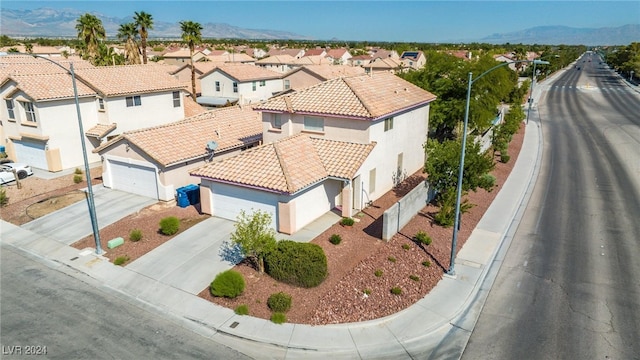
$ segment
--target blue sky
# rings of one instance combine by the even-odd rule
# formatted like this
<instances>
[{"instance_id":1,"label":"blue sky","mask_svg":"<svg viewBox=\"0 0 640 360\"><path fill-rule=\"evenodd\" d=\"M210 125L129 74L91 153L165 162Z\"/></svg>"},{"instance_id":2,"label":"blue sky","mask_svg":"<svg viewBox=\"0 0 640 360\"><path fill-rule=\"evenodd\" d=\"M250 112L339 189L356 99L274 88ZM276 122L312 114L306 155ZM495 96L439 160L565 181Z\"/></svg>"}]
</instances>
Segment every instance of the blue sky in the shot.
<instances>
[{"instance_id":1,"label":"blue sky","mask_svg":"<svg viewBox=\"0 0 640 360\"><path fill-rule=\"evenodd\" d=\"M2 0L1 7L12 9L32 9L47 7L59 9L68 8L116 17L130 16L136 11L144 11L151 14L155 21L175 22L189 20L201 23L224 23L243 28L287 31L317 39L327 39L416 42L439 42L482 38L491 34L517 31L537 26L558 25L581 28L614 27L629 24L640 24L640 0L618 1L387 1L273 1L269 0L255 1L144 1L62 1Z\"/></svg>"}]
</instances>

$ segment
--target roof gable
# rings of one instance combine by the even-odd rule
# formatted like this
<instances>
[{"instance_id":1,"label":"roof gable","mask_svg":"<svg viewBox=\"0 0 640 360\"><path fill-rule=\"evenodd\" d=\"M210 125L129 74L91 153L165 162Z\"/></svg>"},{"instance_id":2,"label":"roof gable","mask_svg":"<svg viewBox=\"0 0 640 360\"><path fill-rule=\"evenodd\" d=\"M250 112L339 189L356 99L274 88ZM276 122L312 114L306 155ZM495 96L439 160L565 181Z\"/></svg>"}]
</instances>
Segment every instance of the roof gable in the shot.
<instances>
[{"instance_id":1,"label":"roof gable","mask_svg":"<svg viewBox=\"0 0 640 360\"><path fill-rule=\"evenodd\" d=\"M184 89L184 85L175 77L169 73L173 68L166 67L163 65L152 64L154 65L130 65L111 67L113 66L98 67L91 69L80 69L76 71L77 78L89 84L103 94L109 96L148 93Z\"/></svg>"},{"instance_id":2,"label":"roof gable","mask_svg":"<svg viewBox=\"0 0 640 360\"><path fill-rule=\"evenodd\" d=\"M245 64L226 64L224 65L219 65L214 69L208 73L201 76L202 78L214 72L219 71L240 82L245 82L258 80L281 79L282 74L257 66Z\"/></svg>"}]
</instances>

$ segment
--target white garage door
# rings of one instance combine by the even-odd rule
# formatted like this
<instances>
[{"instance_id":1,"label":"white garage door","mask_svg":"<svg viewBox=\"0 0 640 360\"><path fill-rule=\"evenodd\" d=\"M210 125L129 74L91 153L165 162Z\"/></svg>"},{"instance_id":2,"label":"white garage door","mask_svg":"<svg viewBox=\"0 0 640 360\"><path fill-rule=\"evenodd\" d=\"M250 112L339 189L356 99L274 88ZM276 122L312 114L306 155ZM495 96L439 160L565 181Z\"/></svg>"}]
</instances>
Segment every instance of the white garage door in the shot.
<instances>
[{"instance_id":1,"label":"white garage door","mask_svg":"<svg viewBox=\"0 0 640 360\"><path fill-rule=\"evenodd\" d=\"M45 151L45 144L41 142L14 141L14 147L16 155L17 162L25 163L33 167L41 169L47 170L48 168Z\"/></svg>"},{"instance_id":2,"label":"white garage door","mask_svg":"<svg viewBox=\"0 0 640 360\"><path fill-rule=\"evenodd\" d=\"M112 188L156 199L158 198L156 174L155 168L126 163L109 159L109 167L112 183Z\"/></svg>"},{"instance_id":3,"label":"white garage door","mask_svg":"<svg viewBox=\"0 0 640 360\"><path fill-rule=\"evenodd\" d=\"M242 210L249 215L254 211L251 210L260 210L271 214L272 218L272 227L276 229L277 220L276 218L277 196L271 193L244 188L222 184L215 183L211 185L213 198L213 215L219 217L235 221Z\"/></svg>"}]
</instances>

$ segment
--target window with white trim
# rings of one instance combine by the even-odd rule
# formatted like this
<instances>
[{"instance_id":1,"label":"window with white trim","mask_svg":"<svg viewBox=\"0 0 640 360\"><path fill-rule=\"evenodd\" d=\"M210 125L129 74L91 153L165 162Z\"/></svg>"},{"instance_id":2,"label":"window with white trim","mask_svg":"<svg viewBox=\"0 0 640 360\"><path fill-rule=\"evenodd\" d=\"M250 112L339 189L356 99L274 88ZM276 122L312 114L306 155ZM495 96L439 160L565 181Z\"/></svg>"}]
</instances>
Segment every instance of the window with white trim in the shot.
<instances>
[{"instance_id":1,"label":"window with white trim","mask_svg":"<svg viewBox=\"0 0 640 360\"><path fill-rule=\"evenodd\" d=\"M373 194L375 192L376 176L376 169L374 168L375 169L371 169L369 175L369 194Z\"/></svg>"},{"instance_id":2,"label":"window with white trim","mask_svg":"<svg viewBox=\"0 0 640 360\"><path fill-rule=\"evenodd\" d=\"M256 91L257 87L256 81L253 81L252 84L252 90L255 91Z\"/></svg>"},{"instance_id":3,"label":"window with white trim","mask_svg":"<svg viewBox=\"0 0 640 360\"><path fill-rule=\"evenodd\" d=\"M237 82L233 82L233 91L234 93L238 93L238 84Z\"/></svg>"},{"instance_id":4,"label":"window with white trim","mask_svg":"<svg viewBox=\"0 0 640 360\"><path fill-rule=\"evenodd\" d=\"M389 117L384 120L384 130L385 132L390 130L393 129L393 117Z\"/></svg>"},{"instance_id":5,"label":"window with white trim","mask_svg":"<svg viewBox=\"0 0 640 360\"><path fill-rule=\"evenodd\" d=\"M266 86L266 82L267 81L263 80L261 81L260 82L260 87L262 87Z\"/></svg>"},{"instance_id":6,"label":"window with white trim","mask_svg":"<svg viewBox=\"0 0 640 360\"><path fill-rule=\"evenodd\" d=\"M284 90L286 90L290 89L290 80L286 79L284 81Z\"/></svg>"},{"instance_id":7,"label":"window with white trim","mask_svg":"<svg viewBox=\"0 0 640 360\"><path fill-rule=\"evenodd\" d=\"M273 114L273 118L272 127L275 129L281 129L282 127L282 114Z\"/></svg>"},{"instance_id":8,"label":"window with white trim","mask_svg":"<svg viewBox=\"0 0 640 360\"><path fill-rule=\"evenodd\" d=\"M104 99L100 98L98 100L99 111L104 111L105 109Z\"/></svg>"},{"instance_id":9,"label":"window with white trim","mask_svg":"<svg viewBox=\"0 0 640 360\"><path fill-rule=\"evenodd\" d=\"M134 96L126 97L126 106L129 107L137 106L141 106L141 98L138 94L137 96Z\"/></svg>"},{"instance_id":10,"label":"window with white trim","mask_svg":"<svg viewBox=\"0 0 640 360\"><path fill-rule=\"evenodd\" d=\"M12 99L7 99L5 100L9 119L13 119L15 120L14 104Z\"/></svg>"},{"instance_id":11,"label":"window with white trim","mask_svg":"<svg viewBox=\"0 0 640 360\"><path fill-rule=\"evenodd\" d=\"M304 116L304 130L319 132L324 132L324 120L323 118L308 116Z\"/></svg>"},{"instance_id":12,"label":"window with white trim","mask_svg":"<svg viewBox=\"0 0 640 360\"><path fill-rule=\"evenodd\" d=\"M37 122L36 119L35 109L33 103L29 102L22 102L23 107L25 111L26 116L26 120L30 122Z\"/></svg>"},{"instance_id":13,"label":"window with white trim","mask_svg":"<svg viewBox=\"0 0 640 360\"><path fill-rule=\"evenodd\" d=\"M220 82L219 81L215 81L215 90L216 92L220 92L221 90L220 86Z\"/></svg>"},{"instance_id":14,"label":"window with white trim","mask_svg":"<svg viewBox=\"0 0 640 360\"><path fill-rule=\"evenodd\" d=\"M181 105L181 100L180 93L179 91L175 91L172 93L173 99L173 106L174 108L182 106Z\"/></svg>"}]
</instances>

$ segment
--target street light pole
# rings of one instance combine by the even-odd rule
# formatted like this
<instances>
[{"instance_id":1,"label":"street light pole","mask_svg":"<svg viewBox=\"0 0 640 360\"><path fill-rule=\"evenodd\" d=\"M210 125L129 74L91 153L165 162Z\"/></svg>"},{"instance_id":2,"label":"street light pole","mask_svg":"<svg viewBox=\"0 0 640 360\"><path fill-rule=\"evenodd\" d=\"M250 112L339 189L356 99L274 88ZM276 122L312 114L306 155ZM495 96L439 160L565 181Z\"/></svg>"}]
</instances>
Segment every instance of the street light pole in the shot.
<instances>
[{"instance_id":1,"label":"street light pole","mask_svg":"<svg viewBox=\"0 0 640 360\"><path fill-rule=\"evenodd\" d=\"M536 63L537 63L534 59L533 63L533 67L532 80L530 86L530 90L528 100L528 108L526 118L526 124L528 124L530 111L532 106L533 98L533 93L534 83L536 79Z\"/></svg>"},{"instance_id":2,"label":"street light pole","mask_svg":"<svg viewBox=\"0 0 640 360\"><path fill-rule=\"evenodd\" d=\"M71 75L73 88L76 111L80 135L85 172L88 188L88 205L93 234L96 248L96 254L101 255L103 252L100 240L99 230L95 208L94 196L92 187L92 183L84 135L83 125L80 108L76 79L73 64L73 62L70 62L69 70L60 64L46 57L34 54L12 53L10 54L25 55L43 59L63 69Z\"/></svg>"},{"instance_id":3,"label":"street light pole","mask_svg":"<svg viewBox=\"0 0 640 360\"><path fill-rule=\"evenodd\" d=\"M534 66L534 75L535 73L535 64L550 64L546 61L536 60L518 60L520 61L506 62L495 66L486 71L474 79L473 80L471 71L468 75L468 85L464 120L463 127L463 135L462 139L460 160L458 172L458 176L456 198L455 214L450 261L450 266L446 273L446 274L451 276L455 275L455 261L457 241L458 231L460 219L460 214L462 187L462 183L464 171L464 163L466 148L466 140L469 114L471 90L472 84L489 73L501 67L517 63L526 62L528 63L533 62Z\"/></svg>"}]
</instances>

